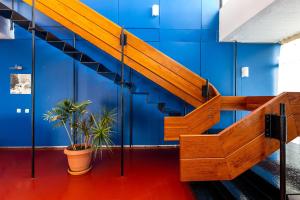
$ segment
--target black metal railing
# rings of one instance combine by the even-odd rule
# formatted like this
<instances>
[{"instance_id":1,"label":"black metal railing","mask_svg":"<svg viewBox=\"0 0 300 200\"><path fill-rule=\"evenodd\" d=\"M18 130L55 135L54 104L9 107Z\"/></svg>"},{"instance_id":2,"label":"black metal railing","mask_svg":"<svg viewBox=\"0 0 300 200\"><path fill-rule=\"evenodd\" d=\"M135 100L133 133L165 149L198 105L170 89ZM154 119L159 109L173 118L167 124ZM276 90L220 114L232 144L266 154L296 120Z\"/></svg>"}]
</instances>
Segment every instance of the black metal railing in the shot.
<instances>
[{"instance_id":1,"label":"black metal railing","mask_svg":"<svg viewBox=\"0 0 300 200\"><path fill-rule=\"evenodd\" d=\"M286 190L286 153L287 133L287 124L286 109L286 105L281 103L280 106L280 115L277 115L269 114L265 116L265 136L271 138L279 140L280 144L280 198L281 200L285 200L287 199Z\"/></svg>"}]
</instances>

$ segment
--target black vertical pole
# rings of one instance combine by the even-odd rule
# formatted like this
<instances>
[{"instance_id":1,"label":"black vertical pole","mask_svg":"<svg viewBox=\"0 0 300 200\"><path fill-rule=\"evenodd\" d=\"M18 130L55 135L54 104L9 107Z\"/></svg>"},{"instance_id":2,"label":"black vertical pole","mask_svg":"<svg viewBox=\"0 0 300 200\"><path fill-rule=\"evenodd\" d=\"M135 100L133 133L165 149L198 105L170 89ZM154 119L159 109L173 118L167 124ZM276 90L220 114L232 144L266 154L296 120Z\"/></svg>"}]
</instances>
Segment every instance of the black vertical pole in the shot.
<instances>
[{"instance_id":1,"label":"black vertical pole","mask_svg":"<svg viewBox=\"0 0 300 200\"><path fill-rule=\"evenodd\" d=\"M130 148L132 147L133 143L133 97L132 90L131 88L130 97L130 115L129 113L130 117L130 122L129 126L131 127L129 127L130 131L129 129L130 133ZM130 81L130 82L132 86L132 74L133 72L131 68L130 69L130 79L129 77Z\"/></svg>"},{"instance_id":2,"label":"black vertical pole","mask_svg":"<svg viewBox=\"0 0 300 200\"><path fill-rule=\"evenodd\" d=\"M234 96L237 96L237 68L238 62L237 64L238 59L237 61L238 57L237 59L238 55L238 49L237 42L235 42L234 45L234 70L233 69L234 73L233 72L234 78L233 76L234 80ZM238 121L237 120L237 111L234 111L234 122Z\"/></svg>"},{"instance_id":3,"label":"black vertical pole","mask_svg":"<svg viewBox=\"0 0 300 200\"><path fill-rule=\"evenodd\" d=\"M35 66L36 62L35 57L36 52L35 49L35 9L35 0L32 0L32 23L31 27L32 35L32 69L31 82L31 86L32 108L31 125L32 143L32 161L31 166L32 164L31 173L31 177L34 178L35 176Z\"/></svg>"},{"instance_id":4,"label":"black vertical pole","mask_svg":"<svg viewBox=\"0 0 300 200\"><path fill-rule=\"evenodd\" d=\"M205 97L206 103L209 99L209 81L210 80L206 79L205 92ZM204 133L208 134L210 132L208 130Z\"/></svg>"},{"instance_id":5,"label":"black vertical pole","mask_svg":"<svg viewBox=\"0 0 300 200\"><path fill-rule=\"evenodd\" d=\"M10 20L10 30L13 30L14 29L14 25L12 20ZM12 4L11 7L12 5L12 10L14 10L15 5L14 7L15 4L15 0L12 0Z\"/></svg>"},{"instance_id":6,"label":"black vertical pole","mask_svg":"<svg viewBox=\"0 0 300 200\"><path fill-rule=\"evenodd\" d=\"M126 44L126 37L124 33L124 28L122 28L120 39L121 47L121 106L120 104L121 110L121 176L124 176L124 66L124 47Z\"/></svg>"},{"instance_id":7,"label":"black vertical pole","mask_svg":"<svg viewBox=\"0 0 300 200\"><path fill-rule=\"evenodd\" d=\"M206 79L206 95L205 93L206 101L210 100L209 99L209 81L210 80Z\"/></svg>"},{"instance_id":8,"label":"black vertical pole","mask_svg":"<svg viewBox=\"0 0 300 200\"><path fill-rule=\"evenodd\" d=\"M74 58L73 60L73 102L77 103L76 102L78 101L78 97L77 93L78 89L77 72L76 62ZM75 129L73 129L73 140L76 145L77 143L77 130ZM73 47L76 48L76 36L74 32L73 37ZM77 117L75 113L73 115L73 122L75 121Z\"/></svg>"},{"instance_id":9,"label":"black vertical pole","mask_svg":"<svg viewBox=\"0 0 300 200\"><path fill-rule=\"evenodd\" d=\"M280 199L282 200L286 200L286 149L287 135L286 116L285 108L285 104L280 104Z\"/></svg>"}]
</instances>

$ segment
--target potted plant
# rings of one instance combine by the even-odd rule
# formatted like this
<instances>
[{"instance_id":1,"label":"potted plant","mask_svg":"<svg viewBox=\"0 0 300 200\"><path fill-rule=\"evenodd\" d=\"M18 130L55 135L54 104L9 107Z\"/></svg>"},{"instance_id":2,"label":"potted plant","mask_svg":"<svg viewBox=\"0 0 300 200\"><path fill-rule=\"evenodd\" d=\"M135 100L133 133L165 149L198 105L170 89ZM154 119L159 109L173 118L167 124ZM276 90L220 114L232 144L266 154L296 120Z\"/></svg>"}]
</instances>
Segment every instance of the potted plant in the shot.
<instances>
[{"instance_id":1,"label":"potted plant","mask_svg":"<svg viewBox=\"0 0 300 200\"><path fill-rule=\"evenodd\" d=\"M103 110L100 115L96 115L88 112L87 108L91 103L91 101L84 101L79 103L75 103L70 100L64 100L60 102L53 108L44 115L44 120L54 123L54 127L64 127L67 134L71 145L64 149L64 153L67 155L69 167L68 171L70 174L77 175L83 174L89 171L92 167L91 163L92 157L96 158L97 153L100 149L102 156L102 147L105 147L109 149L112 144L111 137L113 123L115 122L115 114L114 110L111 111Z\"/></svg>"}]
</instances>

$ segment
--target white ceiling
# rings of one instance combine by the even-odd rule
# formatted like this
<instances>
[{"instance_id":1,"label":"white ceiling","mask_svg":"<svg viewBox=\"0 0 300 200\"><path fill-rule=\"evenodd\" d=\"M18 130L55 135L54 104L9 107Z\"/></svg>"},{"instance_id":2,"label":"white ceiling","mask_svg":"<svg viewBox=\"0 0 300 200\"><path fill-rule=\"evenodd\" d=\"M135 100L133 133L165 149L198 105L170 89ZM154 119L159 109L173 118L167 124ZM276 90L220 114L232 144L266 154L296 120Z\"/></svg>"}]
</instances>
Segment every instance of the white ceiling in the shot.
<instances>
[{"instance_id":1,"label":"white ceiling","mask_svg":"<svg viewBox=\"0 0 300 200\"><path fill-rule=\"evenodd\" d=\"M227 4L222 7L220 14L220 41L227 42L232 42L234 41L246 43L275 43L299 33L300 33L300 0L228 0Z\"/></svg>"}]
</instances>

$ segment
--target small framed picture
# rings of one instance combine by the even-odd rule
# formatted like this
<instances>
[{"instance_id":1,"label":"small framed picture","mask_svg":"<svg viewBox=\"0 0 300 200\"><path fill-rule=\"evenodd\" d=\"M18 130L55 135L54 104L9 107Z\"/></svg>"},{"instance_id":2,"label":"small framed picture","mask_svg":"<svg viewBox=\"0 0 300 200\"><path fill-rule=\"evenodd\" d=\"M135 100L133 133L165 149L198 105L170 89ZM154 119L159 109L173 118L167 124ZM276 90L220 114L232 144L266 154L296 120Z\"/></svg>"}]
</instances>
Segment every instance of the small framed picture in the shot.
<instances>
[{"instance_id":1,"label":"small framed picture","mask_svg":"<svg viewBox=\"0 0 300 200\"><path fill-rule=\"evenodd\" d=\"M31 74L11 74L10 77L10 94L31 94Z\"/></svg>"}]
</instances>

